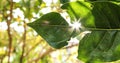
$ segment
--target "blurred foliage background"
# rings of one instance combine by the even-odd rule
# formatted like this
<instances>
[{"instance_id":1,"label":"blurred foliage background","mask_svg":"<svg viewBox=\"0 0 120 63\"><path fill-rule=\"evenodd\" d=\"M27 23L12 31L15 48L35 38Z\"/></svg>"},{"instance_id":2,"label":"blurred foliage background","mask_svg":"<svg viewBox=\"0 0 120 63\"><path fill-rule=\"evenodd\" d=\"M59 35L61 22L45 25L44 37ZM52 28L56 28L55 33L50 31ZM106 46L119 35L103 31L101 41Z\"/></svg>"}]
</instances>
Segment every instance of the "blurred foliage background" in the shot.
<instances>
[{"instance_id":1,"label":"blurred foliage background","mask_svg":"<svg viewBox=\"0 0 120 63\"><path fill-rule=\"evenodd\" d=\"M31 22L35 20L44 14L48 13L49 12L58 12L62 14L66 19L70 16L67 16L64 10L61 10L60 6L64 3L69 2L69 0L34 0L1 0L0 3L0 63L81 63L77 58L77 50L78 42L74 42L74 40L71 41L69 45L61 49L57 50L49 46L45 41L45 40L38 35L37 34L34 30L27 26L26 23L27 23ZM11 38L10 37L8 34L12 35L11 36ZM8 29L8 28L10 28L9 32ZM10 44L10 39L11 39L11 43ZM9 55L10 53L10 57Z\"/></svg>"},{"instance_id":2,"label":"blurred foliage background","mask_svg":"<svg viewBox=\"0 0 120 63\"><path fill-rule=\"evenodd\" d=\"M64 18L69 20L69 18L68 14L65 12L66 11L61 9L61 5L67 2L74 1L76 0L1 0L0 3L0 63L83 63L83 62L77 59L78 45L79 41L75 39L72 39L67 46L63 48L58 50L51 47L45 42L45 40L38 35L37 34L34 30L26 25L26 23L32 22L34 21L43 15L50 12L57 12L61 14ZM113 63L120 63L120 61L115 61L117 62L110 62ZM79 0L82 1L84 0Z\"/></svg>"}]
</instances>

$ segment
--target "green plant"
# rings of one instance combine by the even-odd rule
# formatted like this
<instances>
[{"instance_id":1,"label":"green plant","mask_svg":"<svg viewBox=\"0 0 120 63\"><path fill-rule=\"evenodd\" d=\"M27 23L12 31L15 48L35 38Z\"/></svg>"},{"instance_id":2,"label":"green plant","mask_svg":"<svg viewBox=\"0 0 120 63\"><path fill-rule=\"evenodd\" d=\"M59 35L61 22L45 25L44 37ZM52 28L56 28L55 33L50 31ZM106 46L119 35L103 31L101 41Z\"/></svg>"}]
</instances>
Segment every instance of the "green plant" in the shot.
<instances>
[{"instance_id":1,"label":"green plant","mask_svg":"<svg viewBox=\"0 0 120 63\"><path fill-rule=\"evenodd\" d=\"M67 10L68 15L69 14L71 21L71 22L73 25L76 21L80 23L78 28L73 27L69 25L65 19L57 12L51 12L44 15L35 21L27 24L31 27L40 35L47 41L47 43L53 47L58 49L63 47L69 43L66 41L69 41L71 37L76 37L78 38L80 42L79 41L78 59L79 59L87 63L97 63L110 62L115 61L120 59L120 38L119 40L120 34L119 30L120 26L120 4L119 0L114 1L110 0L109 1L107 0L102 1L96 0L95 1L91 0L87 1L88 2L80 1L66 3L61 6L61 8ZM85 32L87 31L91 31L91 33L87 33L84 37L81 37L81 33Z\"/></svg>"}]
</instances>

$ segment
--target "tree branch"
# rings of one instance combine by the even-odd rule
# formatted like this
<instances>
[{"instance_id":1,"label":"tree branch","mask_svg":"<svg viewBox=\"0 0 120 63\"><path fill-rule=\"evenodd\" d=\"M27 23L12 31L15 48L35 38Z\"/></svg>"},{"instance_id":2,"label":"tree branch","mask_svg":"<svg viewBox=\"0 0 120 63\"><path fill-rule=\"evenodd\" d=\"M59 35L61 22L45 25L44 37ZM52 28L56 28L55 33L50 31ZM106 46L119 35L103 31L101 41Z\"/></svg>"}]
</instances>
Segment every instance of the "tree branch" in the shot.
<instances>
[{"instance_id":1,"label":"tree branch","mask_svg":"<svg viewBox=\"0 0 120 63\"><path fill-rule=\"evenodd\" d=\"M42 39L41 38L40 42L36 43L32 48L28 50L24 56L24 57L29 55L30 52L37 46L44 40Z\"/></svg>"},{"instance_id":2,"label":"tree branch","mask_svg":"<svg viewBox=\"0 0 120 63\"><path fill-rule=\"evenodd\" d=\"M13 0L10 0L10 14L9 15L10 19L7 19L7 24L8 28L7 31L9 39L9 45L8 58L8 63L10 63L10 57L12 45L12 37L11 33L10 26L13 16L12 17L13 7ZM8 17L7 16L7 18L8 18Z\"/></svg>"},{"instance_id":3,"label":"tree branch","mask_svg":"<svg viewBox=\"0 0 120 63\"><path fill-rule=\"evenodd\" d=\"M24 30L23 39L22 52L20 59L20 63L24 62L23 61L25 49L26 41L26 22L24 20Z\"/></svg>"},{"instance_id":4,"label":"tree branch","mask_svg":"<svg viewBox=\"0 0 120 63\"><path fill-rule=\"evenodd\" d=\"M44 57L44 56L49 54L54 51L59 50L57 49L49 48L45 53L41 54L36 58L33 60L28 61L28 63L36 62L37 63L38 60ZM68 46L61 49L66 49L71 48L75 46L78 46L80 44L75 44Z\"/></svg>"}]
</instances>

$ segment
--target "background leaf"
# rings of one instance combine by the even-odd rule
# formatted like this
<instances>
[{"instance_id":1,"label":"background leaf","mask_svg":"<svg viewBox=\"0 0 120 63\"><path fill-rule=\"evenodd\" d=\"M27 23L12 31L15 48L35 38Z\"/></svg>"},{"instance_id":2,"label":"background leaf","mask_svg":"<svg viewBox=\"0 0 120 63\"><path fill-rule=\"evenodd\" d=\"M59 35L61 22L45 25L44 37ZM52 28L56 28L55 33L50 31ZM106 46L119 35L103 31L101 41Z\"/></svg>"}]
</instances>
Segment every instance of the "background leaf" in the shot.
<instances>
[{"instance_id":1,"label":"background leaf","mask_svg":"<svg viewBox=\"0 0 120 63\"><path fill-rule=\"evenodd\" d=\"M68 44L67 43L67 42L70 38L72 33L73 32L69 30L70 28L68 24L64 18L63 19L59 13L52 12L44 15L39 19L33 22L28 24L28 25L34 29L35 31L36 29L36 32L44 38L48 43L49 44L55 48L60 48Z\"/></svg>"}]
</instances>

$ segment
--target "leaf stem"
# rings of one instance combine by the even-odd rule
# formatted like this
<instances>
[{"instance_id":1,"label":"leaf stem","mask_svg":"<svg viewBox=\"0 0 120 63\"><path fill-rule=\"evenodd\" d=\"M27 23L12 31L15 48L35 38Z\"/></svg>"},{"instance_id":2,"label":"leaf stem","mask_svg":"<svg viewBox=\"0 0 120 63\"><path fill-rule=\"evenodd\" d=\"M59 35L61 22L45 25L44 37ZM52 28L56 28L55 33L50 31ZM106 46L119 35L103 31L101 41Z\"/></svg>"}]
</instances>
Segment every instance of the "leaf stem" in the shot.
<instances>
[{"instance_id":1,"label":"leaf stem","mask_svg":"<svg viewBox=\"0 0 120 63\"><path fill-rule=\"evenodd\" d=\"M85 30L97 31L118 31L116 30L120 31L119 27L118 29L110 29L98 28L85 28Z\"/></svg>"}]
</instances>

